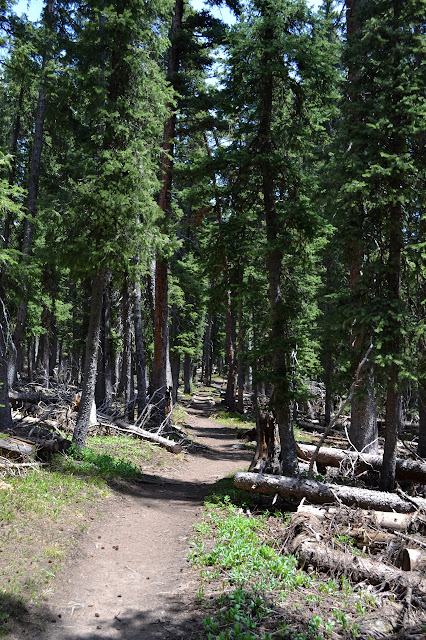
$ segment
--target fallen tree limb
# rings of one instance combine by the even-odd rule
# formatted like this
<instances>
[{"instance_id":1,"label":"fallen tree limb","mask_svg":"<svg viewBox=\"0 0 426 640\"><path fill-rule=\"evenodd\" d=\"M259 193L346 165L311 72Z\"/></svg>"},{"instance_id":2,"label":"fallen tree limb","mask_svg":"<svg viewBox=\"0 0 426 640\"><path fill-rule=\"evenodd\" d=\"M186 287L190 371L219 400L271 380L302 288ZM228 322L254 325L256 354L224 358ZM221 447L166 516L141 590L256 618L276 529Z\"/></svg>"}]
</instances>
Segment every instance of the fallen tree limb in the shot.
<instances>
[{"instance_id":1,"label":"fallen tree limb","mask_svg":"<svg viewBox=\"0 0 426 640\"><path fill-rule=\"evenodd\" d=\"M173 441L130 424L118 419L114 419L104 414L98 412L97 415L100 421L109 423L111 424L120 431L136 435L142 439L155 443L173 453L179 453L183 450L180 444Z\"/></svg>"},{"instance_id":2,"label":"fallen tree limb","mask_svg":"<svg viewBox=\"0 0 426 640\"><path fill-rule=\"evenodd\" d=\"M380 472L382 467L382 457L377 455L365 454L328 447L322 447L319 451L316 460L321 465L339 467L342 463L350 461L356 472L361 472L370 470ZM397 457L396 466L396 478L400 480L422 484L426 484L426 463L415 460L405 460ZM316 449L316 446L296 443L297 453L304 461L309 461Z\"/></svg>"},{"instance_id":3,"label":"fallen tree limb","mask_svg":"<svg viewBox=\"0 0 426 640\"><path fill-rule=\"evenodd\" d=\"M289 548L291 553L298 554L299 562L302 566L309 565L325 570L347 575L357 582L366 580L372 584L381 584L386 583L391 588L414 589L417 594L426 594L426 581L421 574L408 573L368 558L339 551L318 543L318 541L306 538L306 534L302 533L293 540Z\"/></svg>"},{"instance_id":4,"label":"fallen tree limb","mask_svg":"<svg viewBox=\"0 0 426 640\"><path fill-rule=\"evenodd\" d=\"M309 479L302 479L243 472L237 472L234 479L234 487L244 490L273 496L277 494L286 499L300 500L306 497L311 503L322 504L340 502L349 506L355 506L365 509L377 509L381 511L395 511L401 513L409 513L415 510L415 506L410 502L405 501L395 494L351 487L322 483ZM415 503L419 509L426 509L426 499L416 498Z\"/></svg>"},{"instance_id":5,"label":"fallen tree limb","mask_svg":"<svg viewBox=\"0 0 426 640\"><path fill-rule=\"evenodd\" d=\"M54 403L59 403L65 399L62 397L56 396L45 395L41 393L36 393L18 392L13 390L9 390L9 400L14 401L27 402L32 404L42 402L45 404ZM65 400L71 401L71 396Z\"/></svg>"}]
</instances>

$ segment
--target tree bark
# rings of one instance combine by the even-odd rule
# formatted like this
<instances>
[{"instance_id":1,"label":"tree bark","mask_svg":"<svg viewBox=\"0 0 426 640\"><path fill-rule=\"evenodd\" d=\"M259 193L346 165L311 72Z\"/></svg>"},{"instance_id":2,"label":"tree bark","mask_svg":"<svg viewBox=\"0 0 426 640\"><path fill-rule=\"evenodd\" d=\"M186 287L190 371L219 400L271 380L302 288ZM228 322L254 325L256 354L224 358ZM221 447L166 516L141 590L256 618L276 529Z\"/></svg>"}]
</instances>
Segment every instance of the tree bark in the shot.
<instances>
[{"instance_id":1,"label":"tree bark","mask_svg":"<svg viewBox=\"0 0 426 640\"><path fill-rule=\"evenodd\" d=\"M179 318L176 304L174 304L171 311L171 323L169 339L170 347L169 346L170 358L172 392L172 405L176 405L179 385L180 363L180 355L178 351L175 347L176 345L176 339L178 334Z\"/></svg>"},{"instance_id":2,"label":"tree bark","mask_svg":"<svg viewBox=\"0 0 426 640\"><path fill-rule=\"evenodd\" d=\"M49 368L50 344L51 322L51 312L47 305L43 303L43 309L41 319L41 323L44 330L40 337L38 355L36 365L36 381L45 388L49 388Z\"/></svg>"},{"instance_id":3,"label":"tree bark","mask_svg":"<svg viewBox=\"0 0 426 640\"><path fill-rule=\"evenodd\" d=\"M418 448L417 452L421 457L426 458L426 375L419 381L418 393L419 401L419 435ZM426 360L425 356L426 354L421 354L420 356L424 361ZM426 371L426 362L424 362L425 368Z\"/></svg>"},{"instance_id":4,"label":"tree bark","mask_svg":"<svg viewBox=\"0 0 426 640\"><path fill-rule=\"evenodd\" d=\"M279 472L279 465L274 465L278 468L272 468L277 457L276 454L277 444L275 434L275 423L272 416L257 411L256 424L256 448L254 456L249 468L249 472L254 472L258 466L260 472L268 473Z\"/></svg>"},{"instance_id":5,"label":"tree bark","mask_svg":"<svg viewBox=\"0 0 426 640\"><path fill-rule=\"evenodd\" d=\"M393 491L395 483L395 476L398 434L401 429L401 399L399 387L399 376L400 366L398 362L401 347L400 320L393 315L390 319L391 329L391 336L387 346L387 351L393 358L388 375L386 401L385 428L385 440L382 471L380 481L380 488L384 491ZM403 243L402 228L402 213L400 205L396 204L391 208L390 219L389 254L387 269L387 284L389 300L393 307L389 310L390 314L396 314L395 308L400 301L401 255Z\"/></svg>"},{"instance_id":6,"label":"tree bark","mask_svg":"<svg viewBox=\"0 0 426 640\"><path fill-rule=\"evenodd\" d=\"M203 350L203 384L207 386L211 386L211 376L212 366L211 368L212 361L211 357L212 321L213 323L212 316L209 312L207 319L207 323L205 331Z\"/></svg>"},{"instance_id":7,"label":"tree bark","mask_svg":"<svg viewBox=\"0 0 426 640\"><path fill-rule=\"evenodd\" d=\"M137 411L139 417L146 406L147 399L146 388L146 372L145 359L144 342L142 321L141 298L141 291L139 282L135 280L133 292L133 306L134 322L135 344L135 360L137 387L137 395L136 399Z\"/></svg>"},{"instance_id":8,"label":"tree bark","mask_svg":"<svg viewBox=\"0 0 426 640\"><path fill-rule=\"evenodd\" d=\"M8 345L10 337L10 332L9 321L4 301L4 290L0 282L0 421L1 429L4 430L12 428L13 424L11 413L9 397L8 374Z\"/></svg>"},{"instance_id":9,"label":"tree bark","mask_svg":"<svg viewBox=\"0 0 426 640\"><path fill-rule=\"evenodd\" d=\"M234 479L234 487L266 495L279 495L285 499L300 500L305 497L314 504L325 504L334 503L339 501L345 505L358 507L364 509L376 509L382 511L395 511L399 513L410 513L416 510L416 504L419 508L426 509L426 499L416 498L408 502L394 494L351 487L322 483L316 481L261 474L242 472L237 472Z\"/></svg>"},{"instance_id":10,"label":"tree bark","mask_svg":"<svg viewBox=\"0 0 426 640\"><path fill-rule=\"evenodd\" d=\"M378 451L378 433L374 384L373 366L369 362L366 367L361 388L356 391L351 402L351 419L349 431L349 437L350 441L358 451L367 453L376 454Z\"/></svg>"},{"instance_id":11,"label":"tree bark","mask_svg":"<svg viewBox=\"0 0 426 640\"><path fill-rule=\"evenodd\" d=\"M243 317L242 302L241 296L239 300L238 313L238 373L237 404L236 408L238 413L244 414L244 375L243 352L243 340L242 321Z\"/></svg>"},{"instance_id":12,"label":"tree bark","mask_svg":"<svg viewBox=\"0 0 426 640\"><path fill-rule=\"evenodd\" d=\"M184 390L184 394L191 394L192 376L192 361L189 354L185 352L183 368Z\"/></svg>"},{"instance_id":13,"label":"tree bark","mask_svg":"<svg viewBox=\"0 0 426 640\"><path fill-rule=\"evenodd\" d=\"M123 286L122 307L123 348L122 361L122 366L119 386L118 391L119 395L124 394L125 412L129 422L133 422L134 416L134 405L132 401L133 388L132 363L132 320L133 316L132 309L132 300L129 291L129 284L127 275Z\"/></svg>"},{"instance_id":14,"label":"tree bark","mask_svg":"<svg viewBox=\"0 0 426 640\"><path fill-rule=\"evenodd\" d=\"M227 293L226 320L226 354L228 370L227 377L227 384L225 394L225 404L231 412L235 412L236 407L235 402L235 318L231 295L231 291L229 289Z\"/></svg>"},{"instance_id":15,"label":"tree bark","mask_svg":"<svg viewBox=\"0 0 426 640\"><path fill-rule=\"evenodd\" d=\"M419 341L418 354L418 399L419 421L419 436L417 454L425 458L426 456L426 337L423 333ZM424 306L424 301L426 298L426 277L419 268L420 272L421 283L418 294L418 306L420 311L419 316L424 320L425 315ZM424 242L426 238L426 221L422 217L420 224L419 241ZM423 141L422 147L424 151L426 147Z\"/></svg>"},{"instance_id":16,"label":"tree bark","mask_svg":"<svg viewBox=\"0 0 426 640\"><path fill-rule=\"evenodd\" d=\"M85 446L89 425L90 414L93 406L97 373L97 360L101 319L102 305L106 277L105 273L100 273L93 278L91 307L86 349L82 389L82 393L77 420L73 435L73 440L81 449Z\"/></svg>"}]
</instances>

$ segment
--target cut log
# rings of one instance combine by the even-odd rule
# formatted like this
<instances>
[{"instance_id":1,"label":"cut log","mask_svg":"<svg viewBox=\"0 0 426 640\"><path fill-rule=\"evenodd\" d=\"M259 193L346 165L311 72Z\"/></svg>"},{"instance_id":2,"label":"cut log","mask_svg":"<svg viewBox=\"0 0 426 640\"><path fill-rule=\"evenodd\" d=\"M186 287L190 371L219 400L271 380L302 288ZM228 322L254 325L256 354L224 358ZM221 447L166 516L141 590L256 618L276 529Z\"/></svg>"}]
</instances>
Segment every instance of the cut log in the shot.
<instances>
[{"instance_id":1,"label":"cut log","mask_svg":"<svg viewBox=\"0 0 426 640\"><path fill-rule=\"evenodd\" d=\"M65 451L71 446L71 441L58 434L22 421L19 423L14 425L12 429L8 430L7 435L14 436L20 440L31 443L35 445L38 453L55 453Z\"/></svg>"},{"instance_id":2,"label":"cut log","mask_svg":"<svg viewBox=\"0 0 426 640\"><path fill-rule=\"evenodd\" d=\"M34 445L24 442L20 440L1 435L0 438L0 454L9 458L10 457L15 459L18 458L35 458L36 449Z\"/></svg>"},{"instance_id":3,"label":"cut log","mask_svg":"<svg viewBox=\"0 0 426 640\"><path fill-rule=\"evenodd\" d=\"M180 444L173 441L130 424L118 419L115 419L110 416L105 415L98 412L97 415L98 419L102 422L107 422L111 424L120 431L138 436L142 439L152 442L160 446L173 453L179 453L183 450Z\"/></svg>"},{"instance_id":4,"label":"cut log","mask_svg":"<svg viewBox=\"0 0 426 640\"><path fill-rule=\"evenodd\" d=\"M377 511L365 511L360 513L360 520L364 523L368 522L372 525L392 531L397 531L404 532L410 530L412 526L417 524L418 517L417 514L412 514ZM340 510L336 507L324 508L301 504L296 511L299 513L305 513L321 519L329 515L332 517Z\"/></svg>"},{"instance_id":5,"label":"cut log","mask_svg":"<svg viewBox=\"0 0 426 640\"><path fill-rule=\"evenodd\" d=\"M415 504L419 508L426 509L426 499L417 498L407 502L395 494L351 487L322 483L312 480L243 472L237 472L234 479L234 487L244 490L273 496L277 494L286 499L300 500L304 498L315 504L329 504L340 502L349 506L354 506L364 509L376 509L382 511L395 511L401 513L409 513L415 511Z\"/></svg>"},{"instance_id":6,"label":"cut log","mask_svg":"<svg viewBox=\"0 0 426 640\"><path fill-rule=\"evenodd\" d=\"M401 566L403 571L421 570L424 572L426 565L426 552L422 550L411 548L404 548L402 555Z\"/></svg>"},{"instance_id":7,"label":"cut log","mask_svg":"<svg viewBox=\"0 0 426 640\"><path fill-rule=\"evenodd\" d=\"M318 541L306 538L306 534L302 533L293 540L289 548L290 552L298 555L300 566L312 565L320 569L350 576L354 582L367 581L372 584L387 584L391 589L400 588L406 589L411 588L418 594L426 594L426 581L420 573L408 573L368 558L347 553L332 549L325 545L319 544Z\"/></svg>"},{"instance_id":8,"label":"cut log","mask_svg":"<svg viewBox=\"0 0 426 640\"><path fill-rule=\"evenodd\" d=\"M327 447L322 447L319 451L317 458L317 462L321 465L339 467L342 463L349 462L353 465L355 472L361 472L371 470L380 472L382 467L382 457L376 455L366 454ZM426 463L415 460L406 460L398 458L396 464L396 478L400 480L422 484L426 484ZM311 457L316 447L312 445L301 444L297 444L298 455L304 460L310 460Z\"/></svg>"}]
</instances>

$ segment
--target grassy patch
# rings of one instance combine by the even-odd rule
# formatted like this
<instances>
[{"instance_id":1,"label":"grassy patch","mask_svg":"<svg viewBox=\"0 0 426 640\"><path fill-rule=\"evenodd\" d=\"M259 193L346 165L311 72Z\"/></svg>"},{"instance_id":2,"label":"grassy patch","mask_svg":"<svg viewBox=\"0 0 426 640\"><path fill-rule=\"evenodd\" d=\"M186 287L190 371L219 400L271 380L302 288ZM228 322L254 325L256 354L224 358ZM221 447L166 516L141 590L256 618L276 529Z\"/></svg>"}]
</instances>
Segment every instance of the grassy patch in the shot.
<instances>
[{"instance_id":1,"label":"grassy patch","mask_svg":"<svg viewBox=\"0 0 426 640\"><path fill-rule=\"evenodd\" d=\"M0 639L10 630L10 624L27 609L26 604L40 604L49 592L51 583L69 555L76 547L78 538L96 516L99 503L112 495L113 488L135 479L142 477L142 468L148 464L152 467L165 467L174 456L150 443L124 436L88 437L87 446L83 451L72 450L68 455L55 457L48 467L29 471L23 476L8 477L7 482L13 489L0 489Z\"/></svg>"},{"instance_id":2,"label":"grassy patch","mask_svg":"<svg viewBox=\"0 0 426 640\"><path fill-rule=\"evenodd\" d=\"M255 420L245 415L230 412L222 411L218 411L212 414L211 418L220 423L232 428L239 428L246 429L255 426Z\"/></svg>"},{"instance_id":3,"label":"grassy patch","mask_svg":"<svg viewBox=\"0 0 426 640\"><path fill-rule=\"evenodd\" d=\"M357 637L359 618L375 608L375 600L360 590L355 590L345 578L323 580L312 571L308 573L298 568L297 558L282 553L284 527L287 516L281 513L270 514L266 511L253 514L254 508L248 502L249 495L234 491L227 494L227 488L232 481L228 479L220 484L217 492L206 500L203 521L195 525L196 534L192 543L190 559L200 572L200 586L197 599L207 608L204 623L207 640L271 640L276 637L290 640L324 640L328 638L352 638Z\"/></svg>"},{"instance_id":4,"label":"grassy patch","mask_svg":"<svg viewBox=\"0 0 426 640\"><path fill-rule=\"evenodd\" d=\"M187 414L183 406L179 404L175 404L172 410L172 418L171 422L174 424L179 425L181 426L185 424L187 418ZM189 397L192 398L192 396Z\"/></svg>"}]
</instances>

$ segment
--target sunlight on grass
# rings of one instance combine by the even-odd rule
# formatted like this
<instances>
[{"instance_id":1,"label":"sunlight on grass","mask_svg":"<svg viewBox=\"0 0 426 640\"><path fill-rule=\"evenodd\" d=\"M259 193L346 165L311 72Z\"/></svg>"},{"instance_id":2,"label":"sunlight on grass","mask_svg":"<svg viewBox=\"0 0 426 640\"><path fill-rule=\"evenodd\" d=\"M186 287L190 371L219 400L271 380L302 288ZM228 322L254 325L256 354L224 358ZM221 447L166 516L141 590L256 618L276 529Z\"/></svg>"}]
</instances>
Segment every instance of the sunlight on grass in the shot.
<instances>
[{"instance_id":1,"label":"sunlight on grass","mask_svg":"<svg viewBox=\"0 0 426 640\"><path fill-rule=\"evenodd\" d=\"M238 428L242 428L247 429L255 426L255 420L245 415L223 411L218 411L213 413L211 417L214 420L229 427Z\"/></svg>"}]
</instances>

